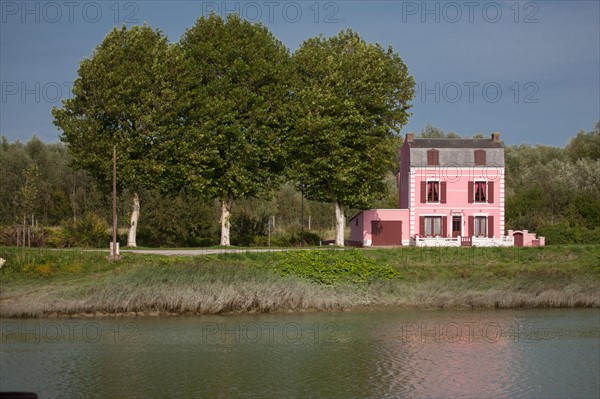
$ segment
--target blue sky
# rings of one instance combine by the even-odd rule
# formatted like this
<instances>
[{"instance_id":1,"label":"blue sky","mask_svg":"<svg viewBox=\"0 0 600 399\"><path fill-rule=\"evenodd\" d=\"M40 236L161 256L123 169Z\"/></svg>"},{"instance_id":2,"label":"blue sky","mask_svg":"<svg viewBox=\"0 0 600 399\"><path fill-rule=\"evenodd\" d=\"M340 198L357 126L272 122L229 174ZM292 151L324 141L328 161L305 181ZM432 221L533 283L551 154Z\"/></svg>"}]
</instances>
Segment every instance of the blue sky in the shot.
<instances>
[{"instance_id":1,"label":"blue sky","mask_svg":"<svg viewBox=\"0 0 600 399\"><path fill-rule=\"evenodd\" d=\"M92 1L10 1L0 0L0 134L14 140L27 141L34 134L48 142L57 142L59 133L52 123L50 109L71 95L70 88L76 77L79 62L90 54L113 26L147 23L163 30L174 43L198 17L211 11L224 15L236 11L249 20L263 22L292 52L307 38L320 34L333 35L346 28L352 28L369 41L391 46L399 53L417 82L418 91L413 103L412 116L402 132L419 131L428 123L447 131L468 135L498 131L506 144L535 143L562 146L581 129L590 130L600 117L600 1L315 1Z\"/></svg>"}]
</instances>

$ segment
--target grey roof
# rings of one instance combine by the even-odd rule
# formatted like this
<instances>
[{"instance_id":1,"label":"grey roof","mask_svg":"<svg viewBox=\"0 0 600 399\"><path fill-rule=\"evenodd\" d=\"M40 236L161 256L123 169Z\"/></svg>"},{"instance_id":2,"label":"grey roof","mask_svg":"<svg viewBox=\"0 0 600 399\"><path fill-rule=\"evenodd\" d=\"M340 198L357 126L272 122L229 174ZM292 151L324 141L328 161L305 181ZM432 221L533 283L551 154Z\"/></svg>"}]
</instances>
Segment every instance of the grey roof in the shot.
<instances>
[{"instance_id":1,"label":"grey roof","mask_svg":"<svg viewBox=\"0 0 600 399\"><path fill-rule=\"evenodd\" d=\"M485 148L486 156L486 165L493 167L504 167L504 150L502 147L498 148L488 148L479 146L474 148L467 148L463 147L457 148L450 148L436 147L440 149L438 157L439 162L439 166L466 167L470 167L475 165L475 150L478 148ZM416 148L412 147L410 150L410 163L414 166L427 166L427 153L429 149L434 147Z\"/></svg>"},{"instance_id":2,"label":"grey roof","mask_svg":"<svg viewBox=\"0 0 600 399\"><path fill-rule=\"evenodd\" d=\"M503 142L495 142L491 139L488 138L484 139L474 139L452 138L414 138L412 142L407 142L411 148L453 148L457 149L462 148L471 148L475 149L480 148L504 148Z\"/></svg>"}]
</instances>

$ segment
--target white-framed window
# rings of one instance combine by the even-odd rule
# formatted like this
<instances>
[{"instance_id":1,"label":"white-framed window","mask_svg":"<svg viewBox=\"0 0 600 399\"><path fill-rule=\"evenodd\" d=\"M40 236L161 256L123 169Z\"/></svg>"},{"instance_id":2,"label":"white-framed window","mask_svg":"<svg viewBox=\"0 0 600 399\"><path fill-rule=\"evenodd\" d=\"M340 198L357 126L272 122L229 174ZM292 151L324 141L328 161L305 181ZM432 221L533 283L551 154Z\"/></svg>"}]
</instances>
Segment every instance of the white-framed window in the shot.
<instances>
[{"instance_id":1,"label":"white-framed window","mask_svg":"<svg viewBox=\"0 0 600 399\"><path fill-rule=\"evenodd\" d=\"M440 201L440 182L438 181L427 181L427 203L439 203Z\"/></svg>"},{"instance_id":2,"label":"white-framed window","mask_svg":"<svg viewBox=\"0 0 600 399\"><path fill-rule=\"evenodd\" d=\"M482 180L480 181L475 181L474 184L474 202L481 202L483 203L487 202L487 182Z\"/></svg>"},{"instance_id":3,"label":"white-framed window","mask_svg":"<svg viewBox=\"0 0 600 399\"><path fill-rule=\"evenodd\" d=\"M424 216L424 232L426 236L442 236L442 216Z\"/></svg>"},{"instance_id":4,"label":"white-framed window","mask_svg":"<svg viewBox=\"0 0 600 399\"><path fill-rule=\"evenodd\" d=\"M487 237L488 232L487 229L487 217L485 216L475 216L474 219L473 232L474 236L481 237Z\"/></svg>"}]
</instances>

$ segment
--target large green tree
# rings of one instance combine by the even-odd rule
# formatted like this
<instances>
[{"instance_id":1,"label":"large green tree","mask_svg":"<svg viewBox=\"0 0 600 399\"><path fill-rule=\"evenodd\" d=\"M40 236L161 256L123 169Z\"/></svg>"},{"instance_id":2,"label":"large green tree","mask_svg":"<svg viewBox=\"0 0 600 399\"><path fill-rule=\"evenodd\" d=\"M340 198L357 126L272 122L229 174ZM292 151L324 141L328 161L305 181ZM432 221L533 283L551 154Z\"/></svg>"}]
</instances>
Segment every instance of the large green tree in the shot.
<instances>
[{"instance_id":1,"label":"large green tree","mask_svg":"<svg viewBox=\"0 0 600 399\"><path fill-rule=\"evenodd\" d=\"M208 154L209 162L198 162L197 166L184 173L187 186L219 199L221 203L221 245L230 246L230 213L235 199L255 196L268 191L276 184L284 160L283 145L285 138L285 108L290 95L288 83L291 69L288 51L282 43L275 38L265 26L248 22L235 15L229 15L225 20L214 13L207 17L200 17L194 26L187 30L180 42L185 68L181 84L182 94L179 100L179 108L186 127L179 153L182 159L196 160L197 154Z\"/></svg>"},{"instance_id":2,"label":"large green tree","mask_svg":"<svg viewBox=\"0 0 600 399\"><path fill-rule=\"evenodd\" d=\"M54 123L62 131L61 140L67 144L75 166L89 171L106 190L110 186L112 166L112 147L116 144L118 157L118 180L120 188L127 187L133 194L133 206L128 241L128 245L134 246L139 213L139 203L138 190L142 187L155 185L165 178L165 173L171 169L166 166L169 160L169 143L179 131L177 127L177 111L174 107L176 84L174 77L178 60L177 49L170 45L163 33L146 25L129 28L114 28L97 47L91 56L81 61L77 78L74 83L72 98L63 101L62 108L53 108Z\"/></svg>"},{"instance_id":3,"label":"large green tree","mask_svg":"<svg viewBox=\"0 0 600 399\"><path fill-rule=\"evenodd\" d=\"M379 45L366 43L358 34L350 30L346 30L333 37L327 38L320 36L306 40L293 56L296 78L294 90L295 118L295 134L289 138L290 149L296 162L290 169L291 175L310 199L335 203L336 214L336 245L344 246L345 208L365 208L386 192L385 175L395 157L394 139L401 127L407 123L414 91L414 81L400 57L391 47L386 49Z\"/></svg>"},{"instance_id":4,"label":"large green tree","mask_svg":"<svg viewBox=\"0 0 600 399\"><path fill-rule=\"evenodd\" d=\"M591 131L587 132L580 130L575 137L571 138L566 148L567 153L573 162L575 162L579 159L589 159L596 160L600 159L600 121L597 121L594 127Z\"/></svg>"}]
</instances>

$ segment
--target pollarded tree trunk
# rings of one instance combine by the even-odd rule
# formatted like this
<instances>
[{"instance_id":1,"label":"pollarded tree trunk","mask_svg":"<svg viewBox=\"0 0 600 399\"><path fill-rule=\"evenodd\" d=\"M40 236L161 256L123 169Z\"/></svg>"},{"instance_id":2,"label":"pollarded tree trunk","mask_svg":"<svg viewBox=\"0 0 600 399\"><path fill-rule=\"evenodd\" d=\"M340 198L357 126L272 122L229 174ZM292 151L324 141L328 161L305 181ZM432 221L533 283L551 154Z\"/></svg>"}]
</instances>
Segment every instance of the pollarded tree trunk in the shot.
<instances>
[{"instance_id":1,"label":"pollarded tree trunk","mask_svg":"<svg viewBox=\"0 0 600 399\"><path fill-rule=\"evenodd\" d=\"M128 232L127 247L136 247L136 240L137 228L139 217L140 203L138 194L134 192L133 195L133 200L132 211L129 230Z\"/></svg>"},{"instance_id":2,"label":"pollarded tree trunk","mask_svg":"<svg viewBox=\"0 0 600 399\"><path fill-rule=\"evenodd\" d=\"M336 245L343 247L344 245L344 237L345 221L344 206L336 201L335 205L336 221Z\"/></svg>"},{"instance_id":3,"label":"pollarded tree trunk","mask_svg":"<svg viewBox=\"0 0 600 399\"><path fill-rule=\"evenodd\" d=\"M221 200L221 239L220 246L230 246L230 221L231 211L233 200L227 197Z\"/></svg>"}]
</instances>

